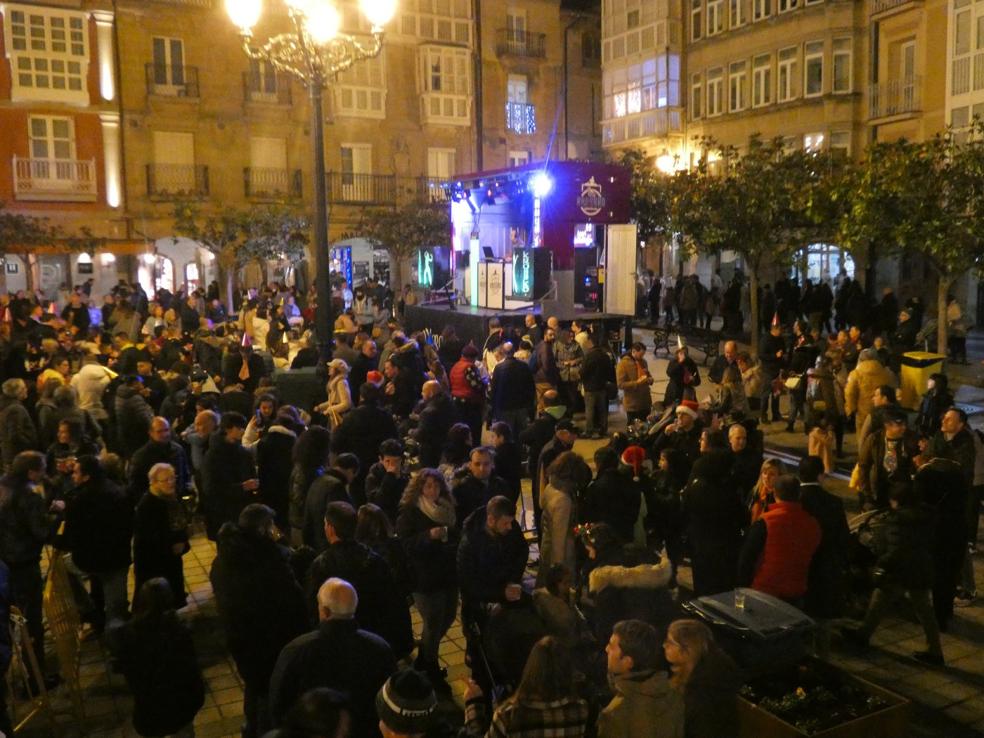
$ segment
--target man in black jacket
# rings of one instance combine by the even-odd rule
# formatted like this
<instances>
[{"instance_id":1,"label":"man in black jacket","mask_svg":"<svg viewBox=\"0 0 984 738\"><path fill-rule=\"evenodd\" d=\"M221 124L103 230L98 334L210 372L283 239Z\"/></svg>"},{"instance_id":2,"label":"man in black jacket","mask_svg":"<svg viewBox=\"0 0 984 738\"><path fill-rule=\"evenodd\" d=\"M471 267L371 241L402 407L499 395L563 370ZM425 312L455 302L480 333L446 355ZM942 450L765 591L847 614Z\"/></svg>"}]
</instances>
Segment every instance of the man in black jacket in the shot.
<instances>
[{"instance_id":1,"label":"man in black jacket","mask_svg":"<svg viewBox=\"0 0 984 738\"><path fill-rule=\"evenodd\" d=\"M779 407L779 396L773 393L772 386L773 381L778 378L781 370L785 368L787 360L787 351L785 342L782 336L782 327L775 315L768 334L762 337L759 355L763 379L761 403L762 423L768 423L768 413L771 402L772 422L780 422L782 418Z\"/></svg>"},{"instance_id":2,"label":"man in black jacket","mask_svg":"<svg viewBox=\"0 0 984 738\"><path fill-rule=\"evenodd\" d=\"M413 636L408 606L393 578L390 568L380 556L354 539L358 513L346 502L332 502L327 505L324 518L325 536L329 545L312 563L307 573L305 591L306 602L312 610L315 606L319 589L330 577L338 577L350 582L360 594L357 615L362 626L386 640L398 658L408 655L413 647Z\"/></svg>"},{"instance_id":3,"label":"man in black jacket","mask_svg":"<svg viewBox=\"0 0 984 738\"><path fill-rule=\"evenodd\" d=\"M506 357L496 365L492 373L490 383L490 406L492 418L509 424L514 434L518 434L529 423L530 413L536 402L536 390L533 373L528 364L514 358L511 344L506 352Z\"/></svg>"},{"instance_id":4,"label":"man in black jacket","mask_svg":"<svg viewBox=\"0 0 984 738\"><path fill-rule=\"evenodd\" d=\"M380 507L395 527L399 504L410 478L404 467L404 445L397 439L388 439L379 446L379 461L370 468L365 482L365 496L367 501Z\"/></svg>"},{"instance_id":5,"label":"man in black jacket","mask_svg":"<svg viewBox=\"0 0 984 738\"><path fill-rule=\"evenodd\" d=\"M466 475L456 481L452 490L452 495L455 501L457 520L465 520L475 509L485 506L489 500L496 496L510 496L509 486L504 480L493 473L494 461L492 448L481 446L475 448L470 452Z\"/></svg>"},{"instance_id":6,"label":"man in black jacket","mask_svg":"<svg viewBox=\"0 0 984 738\"><path fill-rule=\"evenodd\" d=\"M253 503L244 508L237 523L228 522L219 530L216 556L211 569L210 578L228 647L244 684L244 735L248 738L263 734L267 728L266 703L272 671L282 648L292 640L308 631L309 625L303 594L289 563L290 550L277 541L274 522L276 512L267 506Z\"/></svg>"},{"instance_id":7,"label":"man in black jacket","mask_svg":"<svg viewBox=\"0 0 984 738\"><path fill-rule=\"evenodd\" d=\"M91 622L96 632L102 632L106 625L111 629L124 623L127 616L127 577L131 560L131 543L133 523L133 507L121 489L106 478L98 456L86 455L77 459L72 475L75 490L67 499L64 515L63 546L72 554L72 565L90 579L93 608Z\"/></svg>"},{"instance_id":8,"label":"man in black jacket","mask_svg":"<svg viewBox=\"0 0 984 738\"><path fill-rule=\"evenodd\" d=\"M615 366L609 353L596 343L594 337L588 337L587 342L588 348L582 361L581 376L585 407L585 435L590 438L602 438L607 436L609 400L608 391L609 385L615 382Z\"/></svg>"},{"instance_id":9,"label":"man in black jacket","mask_svg":"<svg viewBox=\"0 0 984 738\"><path fill-rule=\"evenodd\" d=\"M417 409L417 426L415 435L420 447L420 462L423 467L435 468L441 463L441 453L451 426L455 423L456 411L453 401L437 381L431 380L424 383L422 390L423 398Z\"/></svg>"},{"instance_id":10,"label":"man in black jacket","mask_svg":"<svg viewBox=\"0 0 984 738\"><path fill-rule=\"evenodd\" d=\"M364 489L366 477L369 467L375 462L381 442L391 438L400 438L392 415L379 407L380 391L374 384L365 383L360 390L360 404L345 415L341 423L332 434L332 451L336 454L347 452L354 453L360 460L360 472L351 486L355 489Z\"/></svg>"},{"instance_id":11,"label":"man in black jacket","mask_svg":"<svg viewBox=\"0 0 984 738\"><path fill-rule=\"evenodd\" d=\"M149 489L148 472L156 463L167 463L175 469L176 477L176 493L180 498L190 493L191 473L184 447L172 440L170 422L163 417L157 416L152 419L148 432L149 440L133 454L128 469L128 493L130 499L135 505Z\"/></svg>"},{"instance_id":12,"label":"man in black jacket","mask_svg":"<svg viewBox=\"0 0 984 738\"><path fill-rule=\"evenodd\" d=\"M240 444L247 424L244 416L235 412L228 412L222 416L219 430L204 458L202 507L205 514L207 535L210 540L215 540L219 529L223 523L237 521L242 510L249 504L257 500L259 487L253 455Z\"/></svg>"},{"instance_id":13,"label":"man in black jacket","mask_svg":"<svg viewBox=\"0 0 984 738\"><path fill-rule=\"evenodd\" d=\"M806 599L806 611L816 619L826 620L843 616L846 599L846 573L848 569L847 554L850 547L850 535L842 500L822 487L824 466L822 460L815 455L802 458L797 469L800 482L800 502L804 510L815 517L821 528L821 541L811 562ZM818 646L821 657L825 657L829 642L829 634L824 623L818 630Z\"/></svg>"},{"instance_id":14,"label":"man in black jacket","mask_svg":"<svg viewBox=\"0 0 984 738\"><path fill-rule=\"evenodd\" d=\"M274 726L280 725L293 704L307 691L319 687L327 687L348 693L352 718L352 736L375 738L380 735L374 703L376 694L396 668L394 654L383 638L369 631L361 629L356 617L363 594L347 581L333 577L324 582L317 592L319 622L317 630L296 638L285 647L277 660L270 682L270 707Z\"/></svg>"},{"instance_id":15,"label":"man in black jacket","mask_svg":"<svg viewBox=\"0 0 984 738\"><path fill-rule=\"evenodd\" d=\"M357 457L350 453L342 453L336 457L332 466L312 482L305 498L303 537L304 544L320 552L328 548L328 541L325 536L325 515L328 505L334 502L342 502L352 505L350 490L352 482L358 474L360 465Z\"/></svg>"}]
</instances>

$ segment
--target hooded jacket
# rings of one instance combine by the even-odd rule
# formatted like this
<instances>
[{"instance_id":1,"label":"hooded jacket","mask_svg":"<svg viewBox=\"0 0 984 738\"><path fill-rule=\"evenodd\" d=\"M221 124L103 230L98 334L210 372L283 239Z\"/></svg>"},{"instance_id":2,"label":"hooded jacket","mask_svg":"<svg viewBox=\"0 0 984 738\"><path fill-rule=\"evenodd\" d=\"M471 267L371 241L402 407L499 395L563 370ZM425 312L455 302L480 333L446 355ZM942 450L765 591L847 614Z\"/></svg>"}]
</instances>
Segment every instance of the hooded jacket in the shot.
<instances>
[{"instance_id":1,"label":"hooded jacket","mask_svg":"<svg viewBox=\"0 0 984 738\"><path fill-rule=\"evenodd\" d=\"M588 584L589 597L594 604L594 615L592 619L599 642L607 642L616 623L626 619L638 619L653 625L662 631L680 614L674 602L669 587L672 577L672 565L667 557L657 563L640 563L634 566L604 565L594 568L589 575Z\"/></svg>"},{"instance_id":2,"label":"hooded jacket","mask_svg":"<svg viewBox=\"0 0 984 738\"><path fill-rule=\"evenodd\" d=\"M609 679L615 696L601 712L598 718L598 738L684 738L684 701L671 687L665 674L655 671L626 673Z\"/></svg>"},{"instance_id":3,"label":"hooded jacket","mask_svg":"<svg viewBox=\"0 0 984 738\"><path fill-rule=\"evenodd\" d=\"M273 508L277 513L278 526L286 523L292 465L292 452L297 439L297 432L280 424L273 424L255 446L258 479L260 483L259 497L261 502Z\"/></svg>"},{"instance_id":4,"label":"hooded jacket","mask_svg":"<svg viewBox=\"0 0 984 738\"><path fill-rule=\"evenodd\" d=\"M2 468L6 470L18 453L36 448L38 440L36 429L27 410L18 399L3 396L0 400L0 453L2 453Z\"/></svg>"},{"instance_id":5,"label":"hooded jacket","mask_svg":"<svg viewBox=\"0 0 984 738\"><path fill-rule=\"evenodd\" d=\"M116 426L120 447L127 459L148 441L148 432L153 415L153 410L136 387L122 385L117 389L115 401L115 416Z\"/></svg>"},{"instance_id":6,"label":"hooded jacket","mask_svg":"<svg viewBox=\"0 0 984 738\"><path fill-rule=\"evenodd\" d=\"M849 374L845 391L845 415L856 414L856 426L859 430L864 425L864 421L871 411L873 406L873 395L875 390L882 385L896 386L894 374L876 359L860 360L856 368Z\"/></svg>"}]
</instances>

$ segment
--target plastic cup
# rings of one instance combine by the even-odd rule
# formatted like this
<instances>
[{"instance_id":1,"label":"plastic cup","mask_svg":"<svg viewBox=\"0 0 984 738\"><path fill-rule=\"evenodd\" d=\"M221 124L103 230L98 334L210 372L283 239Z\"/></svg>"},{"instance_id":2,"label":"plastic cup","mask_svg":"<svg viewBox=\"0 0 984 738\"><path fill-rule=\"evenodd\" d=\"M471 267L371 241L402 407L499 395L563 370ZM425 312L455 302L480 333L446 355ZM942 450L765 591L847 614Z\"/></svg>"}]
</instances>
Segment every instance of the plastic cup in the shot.
<instances>
[{"instance_id":1,"label":"plastic cup","mask_svg":"<svg viewBox=\"0 0 984 738\"><path fill-rule=\"evenodd\" d=\"M734 592L734 603L735 609L742 612L746 610L746 596L744 590L740 589L736 589Z\"/></svg>"}]
</instances>

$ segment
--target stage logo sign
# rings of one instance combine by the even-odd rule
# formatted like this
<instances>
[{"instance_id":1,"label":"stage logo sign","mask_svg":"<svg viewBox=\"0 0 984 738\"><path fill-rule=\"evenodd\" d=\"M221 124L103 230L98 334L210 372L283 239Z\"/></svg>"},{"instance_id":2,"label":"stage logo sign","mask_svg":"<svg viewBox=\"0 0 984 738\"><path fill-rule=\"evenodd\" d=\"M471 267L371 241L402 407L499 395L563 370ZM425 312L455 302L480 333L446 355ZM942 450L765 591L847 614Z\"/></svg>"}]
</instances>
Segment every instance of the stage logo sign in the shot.
<instances>
[{"instance_id":1,"label":"stage logo sign","mask_svg":"<svg viewBox=\"0 0 984 738\"><path fill-rule=\"evenodd\" d=\"M602 211L606 204L606 200L603 194L601 185L596 182L593 176L586 182L582 183L580 196L576 200L577 205L582 212L589 217L593 217Z\"/></svg>"}]
</instances>

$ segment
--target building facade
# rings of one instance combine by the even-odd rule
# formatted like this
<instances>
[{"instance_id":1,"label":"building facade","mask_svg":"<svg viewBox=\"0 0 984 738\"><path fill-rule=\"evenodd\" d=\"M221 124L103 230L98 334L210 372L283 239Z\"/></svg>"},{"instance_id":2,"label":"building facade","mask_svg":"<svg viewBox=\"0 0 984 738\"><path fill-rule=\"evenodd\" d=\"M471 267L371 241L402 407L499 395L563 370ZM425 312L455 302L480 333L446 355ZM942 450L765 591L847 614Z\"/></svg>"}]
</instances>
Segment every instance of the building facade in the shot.
<instances>
[{"instance_id":1,"label":"building facade","mask_svg":"<svg viewBox=\"0 0 984 738\"><path fill-rule=\"evenodd\" d=\"M218 0L50 0L3 6L8 65L0 64L0 91L7 90L0 111L10 132L0 169L0 198L17 207L91 225L95 234L128 243L139 258L118 264L119 271L136 271L144 284L201 286L217 276L213 257L191 241L174 238L175 202L192 199L206 212L278 202L312 210L311 110L307 90L299 82L245 56L238 33ZM442 184L456 173L539 159L600 157L600 71L597 15L580 3L569 9L558 0L517 0L499 5L468 0L401 0L379 57L358 63L334 80L324 94L325 148L331 243L359 243L359 223L372 208L445 200ZM253 36L259 41L288 28L285 7L271 1ZM354 0L339 0L344 31L369 32ZM38 28L60 49L50 59L31 51ZM39 162L58 157L57 171L72 174L66 183L46 175L48 164L30 164L32 153ZM42 88L45 62L66 72ZM26 45L25 54L10 53L10 44ZM71 138L66 130L63 111L69 111ZM284 276L277 271L250 279Z\"/></svg>"}]
</instances>

